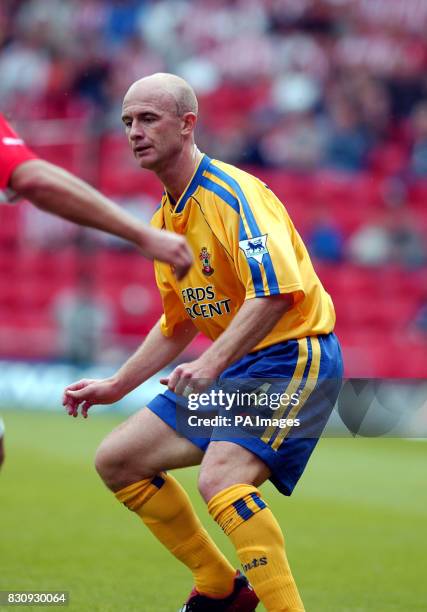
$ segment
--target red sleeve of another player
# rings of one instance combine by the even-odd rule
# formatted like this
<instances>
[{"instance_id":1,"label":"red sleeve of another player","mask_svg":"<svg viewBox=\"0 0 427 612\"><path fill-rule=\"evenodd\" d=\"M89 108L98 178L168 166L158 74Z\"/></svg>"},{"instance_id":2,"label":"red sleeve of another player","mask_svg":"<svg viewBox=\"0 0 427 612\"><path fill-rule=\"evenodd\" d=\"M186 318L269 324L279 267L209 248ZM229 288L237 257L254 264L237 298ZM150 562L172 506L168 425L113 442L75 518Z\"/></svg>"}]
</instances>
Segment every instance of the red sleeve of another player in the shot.
<instances>
[{"instance_id":1,"label":"red sleeve of another player","mask_svg":"<svg viewBox=\"0 0 427 612\"><path fill-rule=\"evenodd\" d=\"M0 113L0 189L7 187L11 175L14 169L23 162L33 159L37 159L37 156L27 147L23 141L12 129Z\"/></svg>"}]
</instances>

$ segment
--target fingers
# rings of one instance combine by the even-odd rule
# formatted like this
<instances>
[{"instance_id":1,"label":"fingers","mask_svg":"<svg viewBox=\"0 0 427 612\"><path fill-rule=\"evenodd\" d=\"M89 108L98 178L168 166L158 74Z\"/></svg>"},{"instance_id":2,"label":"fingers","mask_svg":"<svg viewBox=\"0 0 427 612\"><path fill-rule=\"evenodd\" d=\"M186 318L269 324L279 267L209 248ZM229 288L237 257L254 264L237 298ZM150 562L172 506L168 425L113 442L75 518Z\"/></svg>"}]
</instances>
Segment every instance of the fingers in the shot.
<instances>
[{"instance_id":1,"label":"fingers","mask_svg":"<svg viewBox=\"0 0 427 612\"><path fill-rule=\"evenodd\" d=\"M65 406L69 398L73 396L73 391L79 390L84 388L93 381L86 379L82 379L78 381L67 386L64 390L62 404Z\"/></svg>"},{"instance_id":2,"label":"fingers","mask_svg":"<svg viewBox=\"0 0 427 612\"><path fill-rule=\"evenodd\" d=\"M201 378L197 377L198 369L194 367L194 362L191 364L182 364L176 367L168 377L164 377L160 379L160 383L167 386L169 390L174 392L187 398L191 393L200 393L209 387L214 383L214 378Z\"/></svg>"},{"instance_id":3,"label":"fingers","mask_svg":"<svg viewBox=\"0 0 427 612\"><path fill-rule=\"evenodd\" d=\"M176 262L174 266L175 274L177 280L182 280L187 274L192 264L191 260L188 264L188 262L182 264L178 264Z\"/></svg>"},{"instance_id":4,"label":"fingers","mask_svg":"<svg viewBox=\"0 0 427 612\"><path fill-rule=\"evenodd\" d=\"M167 380L167 385L169 390L172 391L177 392L176 388L179 382L182 375L182 373L181 366L177 366L169 376Z\"/></svg>"},{"instance_id":5,"label":"fingers","mask_svg":"<svg viewBox=\"0 0 427 612\"><path fill-rule=\"evenodd\" d=\"M64 392L63 403L68 413L73 416L77 416L79 407L81 406L81 414L87 419L89 408L96 404L110 404L115 402L124 395L118 388L114 381L110 379L84 379L67 387Z\"/></svg>"},{"instance_id":6,"label":"fingers","mask_svg":"<svg viewBox=\"0 0 427 612\"><path fill-rule=\"evenodd\" d=\"M179 281L186 276L193 262L193 256L187 244L183 238L176 250L176 252L173 263L176 277Z\"/></svg>"},{"instance_id":7,"label":"fingers","mask_svg":"<svg viewBox=\"0 0 427 612\"><path fill-rule=\"evenodd\" d=\"M83 379L68 385L64 391L62 403L66 410L67 414L75 418L77 417L80 404L84 401L82 408L82 414L86 419L88 415L88 410L92 404L87 399L92 393L91 385L94 381L86 379Z\"/></svg>"},{"instance_id":8,"label":"fingers","mask_svg":"<svg viewBox=\"0 0 427 612\"><path fill-rule=\"evenodd\" d=\"M79 402L77 402L71 398L69 398L64 404L66 410L69 416L78 417L78 410Z\"/></svg>"},{"instance_id":9,"label":"fingers","mask_svg":"<svg viewBox=\"0 0 427 612\"><path fill-rule=\"evenodd\" d=\"M190 389L192 389L191 384L191 374L185 373L180 376L180 377L175 386L175 392L176 394L184 396L186 392L191 392Z\"/></svg>"},{"instance_id":10,"label":"fingers","mask_svg":"<svg viewBox=\"0 0 427 612\"><path fill-rule=\"evenodd\" d=\"M88 416L88 411L89 409L92 405L92 403L88 401L85 401L82 406L81 411L81 413L84 418L87 418Z\"/></svg>"},{"instance_id":11,"label":"fingers","mask_svg":"<svg viewBox=\"0 0 427 612\"><path fill-rule=\"evenodd\" d=\"M174 271L175 276L180 280L187 274L193 262L193 255L184 237L170 232L166 232L162 230L155 230L151 227L149 231L145 236L145 254L150 257L167 263L171 265Z\"/></svg>"},{"instance_id":12,"label":"fingers","mask_svg":"<svg viewBox=\"0 0 427 612\"><path fill-rule=\"evenodd\" d=\"M191 388L192 375L191 371L185 370L185 364L180 366L179 366L172 372L168 378L164 378L159 381L163 384L167 385L169 390L174 392L179 395L184 395L188 392L191 392L190 388Z\"/></svg>"},{"instance_id":13,"label":"fingers","mask_svg":"<svg viewBox=\"0 0 427 612\"><path fill-rule=\"evenodd\" d=\"M81 405L81 413L84 418L88 418L88 409L94 404L88 400L82 402L82 405L80 400L76 400L70 397L65 404L65 408L68 414L68 415L72 416L76 418L78 415L79 406Z\"/></svg>"}]
</instances>

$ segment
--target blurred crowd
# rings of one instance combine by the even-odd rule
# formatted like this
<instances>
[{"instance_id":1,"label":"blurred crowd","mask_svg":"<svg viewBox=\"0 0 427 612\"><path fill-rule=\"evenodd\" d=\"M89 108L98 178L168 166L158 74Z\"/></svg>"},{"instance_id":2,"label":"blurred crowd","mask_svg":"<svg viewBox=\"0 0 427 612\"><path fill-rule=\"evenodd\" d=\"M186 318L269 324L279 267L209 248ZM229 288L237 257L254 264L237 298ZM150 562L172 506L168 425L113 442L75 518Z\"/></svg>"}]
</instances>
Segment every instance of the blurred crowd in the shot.
<instances>
[{"instance_id":1,"label":"blurred crowd","mask_svg":"<svg viewBox=\"0 0 427 612\"><path fill-rule=\"evenodd\" d=\"M156 71L176 72L190 81L200 97L202 112L199 130L200 145L214 156L236 163L245 162L300 171L321 167L352 173L366 168L399 175L409 180L427 176L427 1L419 0L48 0L2 0L0 7L0 108L17 120L85 117L96 132L120 129L120 110L123 94L133 80Z\"/></svg>"}]
</instances>

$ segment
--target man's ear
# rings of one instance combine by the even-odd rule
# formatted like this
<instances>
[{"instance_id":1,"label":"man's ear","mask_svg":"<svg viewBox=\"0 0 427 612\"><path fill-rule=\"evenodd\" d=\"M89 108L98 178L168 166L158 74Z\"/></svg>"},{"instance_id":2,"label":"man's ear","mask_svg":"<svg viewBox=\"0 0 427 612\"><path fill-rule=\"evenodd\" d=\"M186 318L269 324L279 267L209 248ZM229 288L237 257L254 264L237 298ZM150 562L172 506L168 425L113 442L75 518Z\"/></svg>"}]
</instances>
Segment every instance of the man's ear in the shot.
<instances>
[{"instance_id":1,"label":"man's ear","mask_svg":"<svg viewBox=\"0 0 427 612\"><path fill-rule=\"evenodd\" d=\"M195 113L191 112L186 112L182 117L182 135L187 135L191 134L194 130L197 120L197 116Z\"/></svg>"}]
</instances>

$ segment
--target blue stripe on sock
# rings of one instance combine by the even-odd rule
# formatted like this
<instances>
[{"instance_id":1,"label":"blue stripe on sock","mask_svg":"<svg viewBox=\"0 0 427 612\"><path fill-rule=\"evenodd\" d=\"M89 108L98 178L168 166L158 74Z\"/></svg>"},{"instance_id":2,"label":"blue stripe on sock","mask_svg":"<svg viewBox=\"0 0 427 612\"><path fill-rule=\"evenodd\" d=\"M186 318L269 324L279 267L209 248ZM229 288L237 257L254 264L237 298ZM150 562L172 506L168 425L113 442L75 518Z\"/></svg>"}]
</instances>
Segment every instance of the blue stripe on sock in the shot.
<instances>
[{"instance_id":1,"label":"blue stripe on sock","mask_svg":"<svg viewBox=\"0 0 427 612\"><path fill-rule=\"evenodd\" d=\"M241 518L243 518L245 521L249 519L254 514L253 512L247 505L243 499L238 500L232 504L235 509Z\"/></svg>"},{"instance_id":2,"label":"blue stripe on sock","mask_svg":"<svg viewBox=\"0 0 427 612\"><path fill-rule=\"evenodd\" d=\"M151 483L157 487L159 489L164 485L165 481L161 476L155 476L151 481Z\"/></svg>"},{"instance_id":3,"label":"blue stripe on sock","mask_svg":"<svg viewBox=\"0 0 427 612\"><path fill-rule=\"evenodd\" d=\"M260 509L263 509L267 507L266 503L261 499L257 493L252 493L250 494L253 500Z\"/></svg>"}]
</instances>

